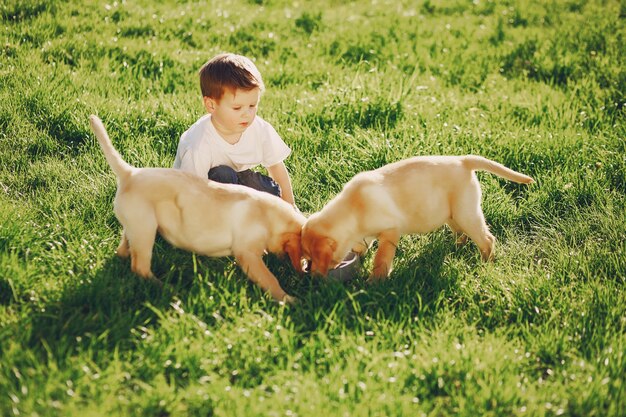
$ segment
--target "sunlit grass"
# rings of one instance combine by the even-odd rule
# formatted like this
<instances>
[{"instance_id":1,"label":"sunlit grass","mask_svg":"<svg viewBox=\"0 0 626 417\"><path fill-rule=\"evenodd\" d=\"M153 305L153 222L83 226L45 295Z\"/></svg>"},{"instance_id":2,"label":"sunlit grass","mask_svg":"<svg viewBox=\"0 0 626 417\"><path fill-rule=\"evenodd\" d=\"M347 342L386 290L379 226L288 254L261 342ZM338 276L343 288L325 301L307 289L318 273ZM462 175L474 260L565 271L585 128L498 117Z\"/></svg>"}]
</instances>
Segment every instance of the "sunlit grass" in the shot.
<instances>
[{"instance_id":1,"label":"sunlit grass","mask_svg":"<svg viewBox=\"0 0 626 417\"><path fill-rule=\"evenodd\" d=\"M468 416L625 416L626 236L625 5L616 1L409 1L303 2L249 0L197 3L9 0L0 5L2 32L0 52L0 414L10 416L83 415L226 416L241 415ZM268 85L258 113L273 124L294 152L287 161L299 207L308 214L320 209L355 173L414 155L475 153L487 156L536 178L528 188L481 173L486 218L498 240L496 263L483 264L473 243L457 248L448 230L402 238L392 278L378 286L366 286L363 275L345 284L300 277L278 258L266 260L287 291L302 301L289 309L268 300L235 266L232 259L208 259L180 251L158 238L152 267L166 284L159 289L131 274L128 263L113 256L121 230L111 210L116 183L88 127L88 114L100 114L123 158L138 166L172 166L179 135L203 113L196 71L211 56L224 50L246 54L255 60Z\"/></svg>"}]
</instances>

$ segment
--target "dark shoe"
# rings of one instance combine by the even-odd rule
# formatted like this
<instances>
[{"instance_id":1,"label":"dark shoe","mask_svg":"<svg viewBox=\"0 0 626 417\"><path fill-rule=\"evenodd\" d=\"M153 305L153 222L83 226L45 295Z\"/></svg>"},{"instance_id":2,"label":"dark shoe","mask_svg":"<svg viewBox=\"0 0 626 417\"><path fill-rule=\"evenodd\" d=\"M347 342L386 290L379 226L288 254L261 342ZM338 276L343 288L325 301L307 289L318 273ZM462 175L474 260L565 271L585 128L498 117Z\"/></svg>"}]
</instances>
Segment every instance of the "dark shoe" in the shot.
<instances>
[{"instance_id":1,"label":"dark shoe","mask_svg":"<svg viewBox=\"0 0 626 417\"><path fill-rule=\"evenodd\" d=\"M354 278L358 273L361 267L361 263L359 255L356 253L351 251L336 267L328 272L328 278L338 281L345 282L350 280Z\"/></svg>"}]
</instances>

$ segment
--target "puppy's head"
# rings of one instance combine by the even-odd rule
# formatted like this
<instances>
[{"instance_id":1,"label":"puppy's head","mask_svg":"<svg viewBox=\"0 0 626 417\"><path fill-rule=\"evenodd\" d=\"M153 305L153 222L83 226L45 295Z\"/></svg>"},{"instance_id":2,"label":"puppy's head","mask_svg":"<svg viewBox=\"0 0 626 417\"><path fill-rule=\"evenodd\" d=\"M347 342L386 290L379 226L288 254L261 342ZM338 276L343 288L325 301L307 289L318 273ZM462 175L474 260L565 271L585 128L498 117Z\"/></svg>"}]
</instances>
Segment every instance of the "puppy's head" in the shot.
<instances>
[{"instance_id":1,"label":"puppy's head","mask_svg":"<svg viewBox=\"0 0 626 417\"><path fill-rule=\"evenodd\" d=\"M302 273L301 261L302 257L301 239L301 235L298 233L286 233L284 236L283 247L283 251L288 255L291 262L295 270Z\"/></svg>"},{"instance_id":2,"label":"puppy's head","mask_svg":"<svg viewBox=\"0 0 626 417\"><path fill-rule=\"evenodd\" d=\"M333 268L337 264L333 260L333 256L337 246L337 242L333 239L322 234L306 223L302 230L302 250L304 258L310 261L310 272L313 274L318 274L323 276L327 275L329 269Z\"/></svg>"}]
</instances>

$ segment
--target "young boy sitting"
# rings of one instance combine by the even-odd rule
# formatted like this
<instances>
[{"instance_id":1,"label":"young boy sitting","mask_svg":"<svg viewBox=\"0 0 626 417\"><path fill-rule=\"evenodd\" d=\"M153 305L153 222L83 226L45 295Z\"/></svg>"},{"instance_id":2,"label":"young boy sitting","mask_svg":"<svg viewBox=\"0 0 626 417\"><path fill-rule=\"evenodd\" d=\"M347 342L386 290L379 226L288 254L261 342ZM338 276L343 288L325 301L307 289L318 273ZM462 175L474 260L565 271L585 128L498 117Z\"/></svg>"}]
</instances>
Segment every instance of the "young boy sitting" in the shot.
<instances>
[{"instance_id":1,"label":"young boy sitting","mask_svg":"<svg viewBox=\"0 0 626 417\"><path fill-rule=\"evenodd\" d=\"M181 135L173 168L194 173L198 176L219 182L239 184L276 195L291 204L297 211L290 177L283 161L292 152L270 124L256 115L260 97L265 88L260 73L252 61L244 56L232 54L220 54L209 60L200 70L200 83L204 104L208 114L203 116ZM340 266L329 272L329 277L341 280L351 279L359 265L359 258L352 252ZM250 169L261 165L267 169L269 177Z\"/></svg>"},{"instance_id":2,"label":"young boy sitting","mask_svg":"<svg viewBox=\"0 0 626 417\"><path fill-rule=\"evenodd\" d=\"M209 60L200 70L200 83L204 104L208 114L203 116L181 135L173 168L180 169L217 182L240 184L276 195L296 207L290 177L283 161L292 152L270 124L256 115L260 97L265 88L259 71L251 60L243 56L232 54L220 54ZM267 169L269 177L250 169L260 165Z\"/></svg>"}]
</instances>

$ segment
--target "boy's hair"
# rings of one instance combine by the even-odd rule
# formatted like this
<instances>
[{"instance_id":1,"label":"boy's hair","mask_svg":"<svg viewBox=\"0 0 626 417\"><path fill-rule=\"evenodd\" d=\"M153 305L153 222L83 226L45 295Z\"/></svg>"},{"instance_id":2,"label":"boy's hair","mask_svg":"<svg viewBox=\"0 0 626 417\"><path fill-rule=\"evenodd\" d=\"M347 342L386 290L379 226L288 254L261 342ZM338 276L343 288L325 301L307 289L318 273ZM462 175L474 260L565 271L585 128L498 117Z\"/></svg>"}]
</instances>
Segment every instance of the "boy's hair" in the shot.
<instances>
[{"instance_id":1,"label":"boy's hair","mask_svg":"<svg viewBox=\"0 0 626 417\"><path fill-rule=\"evenodd\" d=\"M202 95L216 100L220 100L226 90L236 91L237 89L248 90L258 88L263 92L265 88L261 75L257 68L251 60L243 56L230 53L226 53L215 56L203 65L199 72Z\"/></svg>"}]
</instances>

